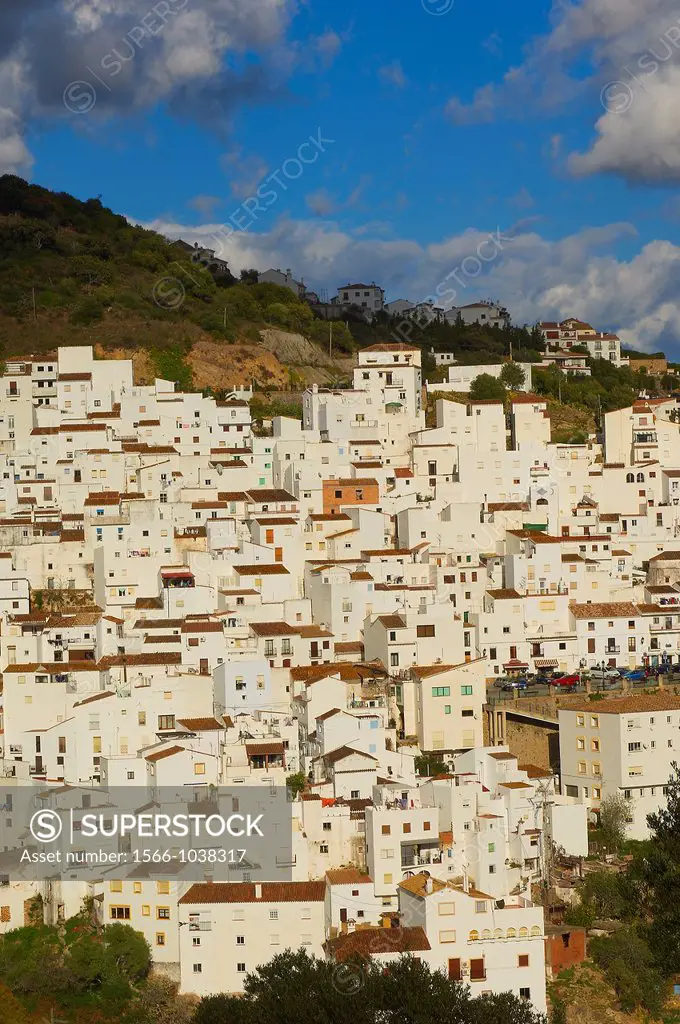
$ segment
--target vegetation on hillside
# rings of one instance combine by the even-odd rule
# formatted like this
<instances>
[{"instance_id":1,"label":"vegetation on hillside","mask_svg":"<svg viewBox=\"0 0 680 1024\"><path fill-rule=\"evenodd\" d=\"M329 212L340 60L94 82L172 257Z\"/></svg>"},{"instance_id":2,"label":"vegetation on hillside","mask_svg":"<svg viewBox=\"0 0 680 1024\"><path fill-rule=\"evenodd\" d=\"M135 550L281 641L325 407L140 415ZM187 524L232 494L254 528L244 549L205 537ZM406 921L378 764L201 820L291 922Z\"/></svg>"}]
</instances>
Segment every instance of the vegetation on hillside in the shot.
<instances>
[{"instance_id":1,"label":"vegetation on hillside","mask_svg":"<svg viewBox=\"0 0 680 1024\"><path fill-rule=\"evenodd\" d=\"M675 762L667 786L667 806L646 817L651 836L647 842L634 844L631 861L625 871L617 873L601 870L589 874L580 887L580 904L569 911L569 923L590 927L595 921L610 920L618 922L618 927L608 936L591 939L589 947L590 954L615 992L622 1008L626 1011L641 1007L656 1019L663 1014L671 983L680 974L680 770ZM608 813L608 844L621 845L620 813L613 804Z\"/></svg>"},{"instance_id":2,"label":"vegetation on hillside","mask_svg":"<svg viewBox=\"0 0 680 1024\"><path fill-rule=\"evenodd\" d=\"M269 325L300 333L327 346L328 324L316 318L310 307L287 288L253 281L253 272L245 271L240 282L229 273L215 277L191 259L189 253L156 233L133 225L103 206L98 198L82 202L65 193L54 193L9 174L0 178L0 308L17 322L39 318L67 319L73 328L90 327L110 319L155 321L196 326L227 342L245 334L252 342L259 339L259 330ZM344 325L334 324L333 345L337 351L351 351L354 342ZM15 348L11 335L7 340L7 350L16 355L25 354ZM134 348L137 342L134 333L125 337L125 344Z\"/></svg>"}]
</instances>

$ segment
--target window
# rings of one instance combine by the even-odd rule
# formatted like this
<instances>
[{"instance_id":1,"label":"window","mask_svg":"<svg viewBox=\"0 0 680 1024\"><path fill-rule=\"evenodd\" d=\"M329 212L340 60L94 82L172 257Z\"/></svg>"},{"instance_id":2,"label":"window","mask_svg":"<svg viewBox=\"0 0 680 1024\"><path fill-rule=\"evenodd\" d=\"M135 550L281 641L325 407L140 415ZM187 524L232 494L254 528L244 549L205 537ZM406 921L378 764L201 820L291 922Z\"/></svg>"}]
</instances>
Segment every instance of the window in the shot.
<instances>
[{"instance_id":1,"label":"window","mask_svg":"<svg viewBox=\"0 0 680 1024\"><path fill-rule=\"evenodd\" d=\"M475 901L475 913L486 913L487 909L487 901Z\"/></svg>"},{"instance_id":2,"label":"window","mask_svg":"<svg viewBox=\"0 0 680 1024\"><path fill-rule=\"evenodd\" d=\"M526 987L520 987L519 992L520 997L530 1002L531 996L530 988Z\"/></svg>"},{"instance_id":3,"label":"window","mask_svg":"<svg viewBox=\"0 0 680 1024\"><path fill-rule=\"evenodd\" d=\"M381 830L381 834L384 835L390 835L391 833L391 826L389 825L382 825Z\"/></svg>"},{"instance_id":4,"label":"window","mask_svg":"<svg viewBox=\"0 0 680 1024\"><path fill-rule=\"evenodd\" d=\"M155 938L155 942L157 946L165 946L165 933L161 932L157 932Z\"/></svg>"},{"instance_id":5,"label":"window","mask_svg":"<svg viewBox=\"0 0 680 1024\"><path fill-rule=\"evenodd\" d=\"M472 685L461 685L461 696L471 696L473 693L473 689Z\"/></svg>"},{"instance_id":6,"label":"window","mask_svg":"<svg viewBox=\"0 0 680 1024\"><path fill-rule=\"evenodd\" d=\"M446 697L450 696L450 686L442 686L440 687L432 687L432 697L439 697L444 696Z\"/></svg>"},{"instance_id":7,"label":"window","mask_svg":"<svg viewBox=\"0 0 680 1024\"><path fill-rule=\"evenodd\" d=\"M422 638L435 636L435 625L424 624L426 625L417 625L417 637Z\"/></svg>"},{"instance_id":8,"label":"window","mask_svg":"<svg viewBox=\"0 0 680 1024\"><path fill-rule=\"evenodd\" d=\"M194 974L198 974L202 973L202 964L200 963L194 963L193 966L193 972Z\"/></svg>"},{"instance_id":9,"label":"window","mask_svg":"<svg viewBox=\"0 0 680 1024\"><path fill-rule=\"evenodd\" d=\"M196 762L194 765L194 775L205 775L205 762Z\"/></svg>"},{"instance_id":10,"label":"window","mask_svg":"<svg viewBox=\"0 0 680 1024\"><path fill-rule=\"evenodd\" d=\"M130 920L131 915L129 906L110 906L110 918L113 920Z\"/></svg>"},{"instance_id":11,"label":"window","mask_svg":"<svg viewBox=\"0 0 680 1024\"><path fill-rule=\"evenodd\" d=\"M162 920L170 920L170 907L157 907L157 919Z\"/></svg>"},{"instance_id":12,"label":"window","mask_svg":"<svg viewBox=\"0 0 680 1024\"><path fill-rule=\"evenodd\" d=\"M593 738L591 741L591 750L594 752L600 752L600 742L599 738Z\"/></svg>"},{"instance_id":13,"label":"window","mask_svg":"<svg viewBox=\"0 0 680 1024\"><path fill-rule=\"evenodd\" d=\"M274 909L269 911L269 919L272 920L278 920L278 910Z\"/></svg>"},{"instance_id":14,"label":"window","mask_svg":"<svg viewBox=\"0 0 680 1024\"><path fill-rule=\"evenodd\" d=\"M529 967L529 954L518 954L518 967L523 968Z\"/></svg>"},{"instance_id":15,"label":"window","mask_svg":"<svg viewBox=\"0 0 680 1024\"><path fill-rule=\"evenodd\" d=\"M240 962L238 963L237 964L237 972L240 973L246 973L246 965L244 962Z\"/></svg>"}]
</instances>

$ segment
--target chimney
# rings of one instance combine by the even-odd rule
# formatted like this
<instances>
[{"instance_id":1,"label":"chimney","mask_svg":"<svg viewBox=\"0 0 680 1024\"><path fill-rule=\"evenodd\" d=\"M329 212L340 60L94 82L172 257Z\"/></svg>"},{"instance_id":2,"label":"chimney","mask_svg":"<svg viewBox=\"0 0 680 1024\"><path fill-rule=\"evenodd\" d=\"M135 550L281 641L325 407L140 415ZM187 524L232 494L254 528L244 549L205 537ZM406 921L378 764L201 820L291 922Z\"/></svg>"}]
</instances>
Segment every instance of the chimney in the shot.
<instances>
[{"instance_id":1,"label":"chimney","mask_svg":"<svg viewBox=\"0 0 680 1024\"><path fill-rule=\"evenodd\" d=\"M425 886L425 892L430 895L433 891L433 882L432 877L428 875L426 879Z\"/></svg>"},{"instance_id":2,"label":"chimney","mask_svg":"<svg viewBox=\"0 0 680 1024\"><path fill-rule=\"evenodd\" d=\"M262 898L262 886L260 883L256 883L255 886L255 898L258 900Z\"/></svg>"}]
</instances>

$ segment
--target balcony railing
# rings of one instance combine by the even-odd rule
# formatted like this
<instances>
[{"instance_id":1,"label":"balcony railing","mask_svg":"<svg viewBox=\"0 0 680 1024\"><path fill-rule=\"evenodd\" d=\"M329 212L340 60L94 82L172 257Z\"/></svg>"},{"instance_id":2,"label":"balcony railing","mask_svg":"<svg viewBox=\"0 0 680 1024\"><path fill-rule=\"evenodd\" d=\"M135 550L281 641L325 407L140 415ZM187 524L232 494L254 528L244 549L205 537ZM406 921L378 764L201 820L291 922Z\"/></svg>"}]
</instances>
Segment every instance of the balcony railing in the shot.
<instances>
[{"instance_id":1,"label":"balcony railing","mask_svg":"<svg viewBox=\"0 0 680 1024\"><path fill-rule=\"evenodd\" d=\"M423 854L416 856L402 856L401 865L402 869L417 866L424 866L442 863L442 857L441 852L437 851L432 853L431 855Z\"/></svg>"},{"instance_id":2,"label":"balcony railing","mask_svg":"<svg viewBox=\"0 0 680 1024\"><path fill-rule=\"evenodd\" d=\"M212 931L212 921L200 921L198 922L189 922L189 932L202 931Z\"/></svg>"}]
</instances>

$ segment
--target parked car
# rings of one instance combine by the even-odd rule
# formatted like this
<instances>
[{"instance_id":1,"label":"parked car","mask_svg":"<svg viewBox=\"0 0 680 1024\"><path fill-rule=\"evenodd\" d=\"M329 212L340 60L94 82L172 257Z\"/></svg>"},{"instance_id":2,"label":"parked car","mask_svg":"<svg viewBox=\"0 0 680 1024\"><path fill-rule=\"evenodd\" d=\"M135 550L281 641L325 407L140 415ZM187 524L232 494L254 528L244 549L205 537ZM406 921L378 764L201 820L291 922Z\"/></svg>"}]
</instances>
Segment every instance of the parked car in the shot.
<instances>
[{"instance_id":1,"label":"parked car","mask_svg":"<svg viewBox=\"0 0 680 1024\"><path fill-rule=\"evenodd\" d=\"M560 677L551 679L551 684L556 687L565 689L571 691L575 690L581 681L578 673L573 673L568 675L561 675Z\"/></svg>"},{"instance_id":2,"label":"parked car","mask_svg":"<svg viewBox=\"0 0 680 1024\"><path fill-rule=\"evenodd\" d=\"M605 666L604 670L602 667L596 666L590 670L590 676L592 680L603 681L618 679L621 677L621 672L617 668L610 666Z\"/></svg>"},{"instance_id":3,"label":"parked car","mask_svg":"<svg viewBox=\"0 0 680 1024\"><path fill-rule=\"evenodd\" d=\"M649 676L649 670L642 668L636 668L636 669L628 671L624 674L623 679L628 682L638 682L643 681Z\"/></svg>"},{"instance_id":4,"label":"parked car","mask_svg":"<svg viewBox=\"0 0 680 1024\"><path fill-rule=\"evenodd\" d=\"M529 684L527 679L523 677L517 677L519 678L509 679L502 684L501 689L506 692L511 692L517 690L523 691L527 689Z\"/></svg>"}]
</instances>

